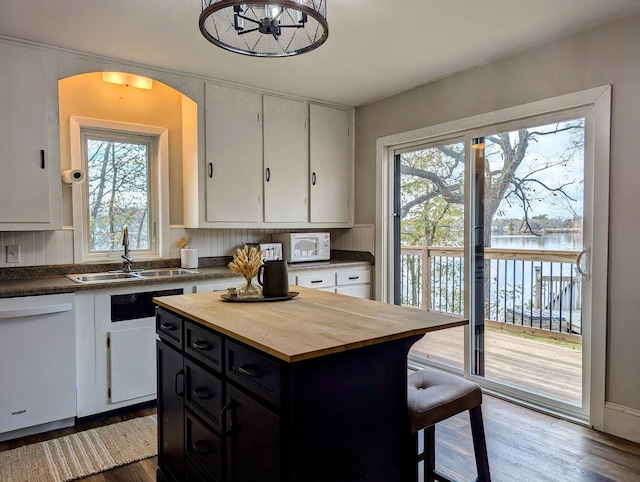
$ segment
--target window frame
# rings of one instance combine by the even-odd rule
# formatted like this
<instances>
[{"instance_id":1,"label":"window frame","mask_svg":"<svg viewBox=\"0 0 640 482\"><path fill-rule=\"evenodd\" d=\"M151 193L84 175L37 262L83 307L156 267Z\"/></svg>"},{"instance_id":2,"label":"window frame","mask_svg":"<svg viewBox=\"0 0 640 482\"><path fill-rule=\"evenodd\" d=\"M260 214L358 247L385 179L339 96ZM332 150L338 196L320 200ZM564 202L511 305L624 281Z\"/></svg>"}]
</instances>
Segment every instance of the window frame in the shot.
<instances>
[{"instance_id":1,"label":"window frame","mask_svg":"<svg viewBox=\"0 0 640 482\"><path fill-rule=\"evenodd\" d=\"M123 141L136 137L154 141L149 153L149 222L151 237L151 248L143 250L132 250L134 262L161 258L169 255L168 154L168 128L70 116L71 157L72 168L81 170L86 173L86 167L84 153L84 140L87 133L107 133L111 136L121 134ZM121 250L89 252L88 211L89 206L88 193L88 182L72 183L74 239L74 262L78 263L119 262L122 254Z\"/></svg>"}]
</instances>

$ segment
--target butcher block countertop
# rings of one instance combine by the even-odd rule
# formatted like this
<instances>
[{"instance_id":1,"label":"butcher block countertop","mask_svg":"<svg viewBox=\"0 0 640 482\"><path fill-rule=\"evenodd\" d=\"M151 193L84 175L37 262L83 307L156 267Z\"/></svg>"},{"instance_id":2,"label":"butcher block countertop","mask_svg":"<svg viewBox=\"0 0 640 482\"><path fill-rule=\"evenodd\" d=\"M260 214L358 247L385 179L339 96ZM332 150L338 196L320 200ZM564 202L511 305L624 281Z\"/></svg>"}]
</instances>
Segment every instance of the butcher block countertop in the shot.
<instances>
[{"instance_id":1,"label":"butcher block countertop","mask_svg":"<svg viewBox=\"0 0 640 482\"><path fill-rule=\"evenodd\" d=\"M408 307L404 307L296 286L290 287L301 294L291 300L274 302L228 302L221 299L222 292L215 292L159 297L153 299L159 306L163 307L286 362L292 363L392 340L421 335L428 332L467 324L468 320L460 317Z\"/></svg>"}]
</instances>

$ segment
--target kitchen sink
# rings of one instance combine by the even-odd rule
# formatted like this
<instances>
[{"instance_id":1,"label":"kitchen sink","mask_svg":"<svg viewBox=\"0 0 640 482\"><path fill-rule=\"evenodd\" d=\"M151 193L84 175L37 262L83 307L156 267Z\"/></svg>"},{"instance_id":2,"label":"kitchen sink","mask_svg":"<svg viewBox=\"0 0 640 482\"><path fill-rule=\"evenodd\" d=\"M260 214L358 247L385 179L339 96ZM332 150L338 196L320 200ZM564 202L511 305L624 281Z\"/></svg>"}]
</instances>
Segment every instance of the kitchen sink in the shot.
<instances>
[{"instance_id":1,"label":"kitchen sink","mask_svg":"<svg viewBox=\"0 0 640 482\"><path fill-rule=\"evenodd\" d=\"M199 272L180 268L162 268L158 269L153 269L128 272L116 271L118 272L102 272L96 273L74 274L65 275L66 277L77 283L87 283L89 284L139 280L157 277L167 277L191 274L196 274Z\"/></svg>"},{"instance_id":2,"label":"kitchen sink","mask_svg":"<svg viewBox=\"0 0 640 482\"><path fill-rule=\"evenodd\" d=\"M137 275L144 278L162 276L172 276L190 274L197 274L197 271L193 271L180 268L173 268L171 269L157 269L147 270L136 272Z\"/></svg>"},{"instance_id":3,"label":"kitchen sink","mask_svg":"<svg viewBox=\"0 0 640 482\"><path fill-rule=\"evenodd\" d=\"M81 274L67 275L68 278L76 282L81 283L111 282L121 280L140 279L137 273L111 272L106 272L102 273L91 273Z\"/></svg>"}]
</instances>

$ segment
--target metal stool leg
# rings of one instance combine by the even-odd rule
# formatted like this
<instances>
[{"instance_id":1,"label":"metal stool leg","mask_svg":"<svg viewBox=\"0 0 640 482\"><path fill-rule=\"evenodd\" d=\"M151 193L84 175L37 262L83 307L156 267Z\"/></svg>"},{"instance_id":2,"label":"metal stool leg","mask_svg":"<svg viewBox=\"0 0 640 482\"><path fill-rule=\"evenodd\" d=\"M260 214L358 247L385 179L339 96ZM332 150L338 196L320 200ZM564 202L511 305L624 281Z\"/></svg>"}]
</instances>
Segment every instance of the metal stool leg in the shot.
<instances>
[{"instance_id":1,"label":"metal stool leg","mask_svg":"<svg viewBox=\"0 0 640 482\"><path fill-rule=\"evenodd\" d=\"M432 476L435 469L435 425L431 425L433 426L427 427L423 430L424 434L424 482L434 482L436 479Z\"/></svg>"},{"instance_id":2,"label":"metal stool leg","mask_svg":"<svg viewBox=\"0 0 640 482\"><path fill-rule=\"evenodd\" d=\"M477 406L469 410L470 421L473 441L477 472L477 480L480 482L491 482L487 451L481 407L482 406Z\"/></svg>"}]
</instances>

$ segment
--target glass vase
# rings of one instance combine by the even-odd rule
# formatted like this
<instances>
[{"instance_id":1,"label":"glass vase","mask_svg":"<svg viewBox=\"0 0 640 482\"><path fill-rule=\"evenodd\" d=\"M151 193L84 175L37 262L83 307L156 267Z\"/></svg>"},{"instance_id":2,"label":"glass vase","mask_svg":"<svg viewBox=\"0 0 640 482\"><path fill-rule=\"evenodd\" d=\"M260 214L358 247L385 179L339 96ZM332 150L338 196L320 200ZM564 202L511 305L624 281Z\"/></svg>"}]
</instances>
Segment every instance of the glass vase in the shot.
<instances>
[{"instance_id":1,"label":"glass vase","mask_svg":"<svg viewBox=\"0 0 640 482\"><path fill-rule=\"evenodd\" d=\"M252 278L246 278L246 282L237 287L237 298L242 299L258 299L262 298L262 291L261 287L252 283Z\"/></svg>"}]
</instances>

